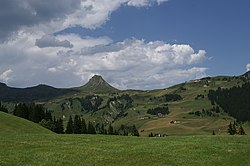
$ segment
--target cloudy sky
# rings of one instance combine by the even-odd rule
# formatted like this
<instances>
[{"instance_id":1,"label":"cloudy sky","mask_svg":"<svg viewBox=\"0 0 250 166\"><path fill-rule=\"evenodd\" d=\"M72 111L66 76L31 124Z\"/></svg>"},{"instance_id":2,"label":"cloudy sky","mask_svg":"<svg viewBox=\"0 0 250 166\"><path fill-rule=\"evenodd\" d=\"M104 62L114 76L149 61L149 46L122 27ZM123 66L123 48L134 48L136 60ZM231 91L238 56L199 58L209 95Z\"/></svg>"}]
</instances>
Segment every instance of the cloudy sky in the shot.
<instances>
[{"instance_id":1,"label":"cloudy sky","mask_svg":"<svg viewBox=\"0 0 250 166\"><path fill-rule=\"evenodd\" d=\"M58 87L72 87L84 85L94 74L101 75L114 86L121 89L146 89L165 88L172 85L200 77L222 75L239 75L250 70L250 9L250 0L244 0L154 0L33 0L0 0L0 81L15 87L27 87L42 84L46 84Z\"/></svg>"}]
</instances>

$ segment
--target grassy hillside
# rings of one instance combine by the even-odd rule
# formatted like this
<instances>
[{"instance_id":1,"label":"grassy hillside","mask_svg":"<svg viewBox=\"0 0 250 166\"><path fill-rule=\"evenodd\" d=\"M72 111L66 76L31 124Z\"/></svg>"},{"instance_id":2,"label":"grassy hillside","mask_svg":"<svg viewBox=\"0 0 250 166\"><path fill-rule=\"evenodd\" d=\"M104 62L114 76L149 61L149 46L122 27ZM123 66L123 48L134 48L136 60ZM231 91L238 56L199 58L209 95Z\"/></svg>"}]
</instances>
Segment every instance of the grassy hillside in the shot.
<instances>
[{"instance_id":1,"label":"grassy hillside","mask_svg":"<svg viewBox=\"0 0 250 166\"><path fill-rule=\"evenodd\" d=\"M146 136L152 132L170 135L210 135L214 130L216 134L226 134L227 127L230 122L236 120L224 112L218 105L212 105L211 101L208 98L208 94L210 90L215 90L220 87L221 89L230 88L234 86L239 86L250 81L250 72L243 75L230 77L230 76L209 77L190 81L164 89L147 91L131 90L120 91L110 85L100 76L95 76L90 79L88 83L81 87L69 89L74 91L74 93L68 93L47 101L37 102L44 105L47 109L52 111L53 116L64 119L65 128L69 116L80 115L85 118L86 121L92 121L94 125L105 124L106 129L110 123L116 130L122 125L130 126L135 125L139 130L141 135ZM170 113L166 115L156 114L149 114L148 109L155 109L159 108L168 107ZM175 95L181 99L179 100L167 100L167 95ZM250 125L246 122L243 126L248 134L250 132ZM9 103L5 103L11 113L13 110L13 104ZM217 112L213 111L217 106L220 110Z\"/></svg>"},{"instance_id":2,"label":"grassy hillside","mask_svg":"<svg viewBox=\"0 0 250 166\"><path fill-rule=\"evenodd\" d=\"M32 122L25 119L20 118L6 113L0 112L0 133L1 137L5 137L5 134L29 134L27 133L36 134L51 134L52 132L35 123Z\"/></svg>"},{"instance_id":3,"label":"grassy hillside","mask_svg":"<svg viewBox=\"0 0 250 166\"><path fill-rule=\"evenodd\" d=\"M0 133L0 165L98 165L102 166L105 165L164 165L175 166L180 165L184 166L189 165L195 166L206 165L218 165L222 166L235 165L246 166L250 165L250 160L248 159L250 155L250 136L190 136L176 137L154 138L145 138L127 137L92 135L12 135L14 134L2 136Z\"/></svg>"},{"instance_id":4,"label":"grassy hillside","mask_svg":"<svg viewBox=\"0 0 250 166\"><path fill-rule=\"evenodd\" d=\"M240 85L249 80L248 72L247 74L241 76L235 77L222 76L216 77L210 77L191 81L174 86L166 89L147 91L133 91L135 90L122 91L114 93L98 93L93 95L89 102L90 103L95 104L95 98L99 97L102 98L102 102L97 110L88 110L84 109L85 97L90 94L83 91L74 95L66 95L63 97L44 103L47 108L53 111L53 115L57 117L65 117L64 122L65 126L70 115L82 115L87 121L91 121L95 124L101 123L106 124L112 124L117 130L122 124L127 125L131 125L135 124L139 130L141 135L146 136L151 132L172 135L204 135L210 134L214 131L218 134L226 134L227 125L235 119L229 116L221 110L220 113L214 113L210 116L203 114L199 116L190 113L204 110L210 112L217 105L212 105L208 98L208 94L209 90L214 90L219 87L224 88L228 88ZM170 113L167 115L161 116L148 114L146 110L164 106L168 106ZM91 86L89 93L95 88L99 88L108 84L105 81L98 77L94 77L87 85ZM181 95L182 99L177 101L166 101L165 96L169 94ZM250 124L244 124L245 129L248 134L250 131ZM130 96L125 98L122 96L126 95ZM171 123L171 121L175 121L178 123ZM132 99L133 102L128 102Z\"/></svg>"}]
</instances>

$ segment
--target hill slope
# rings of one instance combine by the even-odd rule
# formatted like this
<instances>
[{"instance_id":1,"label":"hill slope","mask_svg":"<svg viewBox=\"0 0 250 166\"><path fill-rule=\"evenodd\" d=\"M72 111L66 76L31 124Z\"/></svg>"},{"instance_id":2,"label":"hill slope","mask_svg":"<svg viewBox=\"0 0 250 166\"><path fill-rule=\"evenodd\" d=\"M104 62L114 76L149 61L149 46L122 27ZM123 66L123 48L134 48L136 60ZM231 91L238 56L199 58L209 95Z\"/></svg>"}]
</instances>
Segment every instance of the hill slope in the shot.
<instances>
[{"instance_id":1,"label":"hill slope","mask_svg":"<svg viewBox=\"0 0 250 166\"><path fill-rule=\"evenodd\" d=\"M86 121L92 121L97 126L104 124L106 128L111 124L117 131L123 124L127 129L129 126L136 125L140 132L140 134L146 136L152 132L170 135L190 135L211 134L213 130L218 134L226 134L228 124L235 119L226 113L222 106L211 102L208 97L209 92L213 90L230 88L236 86L240 86L250 81L250 71L240 76L227 76L209 77L190 81L164 89L147 91L138 91L132 90L122 91L118 90L110 85L100 76L95 76L90 79L88 83L81 87L76 88L66 89L74 92L61 95L51 100L38 103L43 104L47 109L52 111L53 116L64 119L65 127L69 116L80 115L85 118ZM250 130L250 124L244 124L246 128L248 134ZM167 109L169 110L169 114L163 114ZM37 90L39 88L33 87ZM5 91L4 93L9 93ZM11 97L16 97L15 95Z\"/></svg>"},{"instance_id":2,"label":"hill slope","mask_svg":"<svg viewBox=\"0 0 250 166\"><path fill-rule=\"evenodd\" d=\"M250 81L249 73L243 74L245 75L231 77L227 76L209 77L191 81L160 90L144 91L135 91L131 90L125 91L119 91L113 94L109 91L105 91L106 82L99 76L94 77L81 89L77 89L80 91L84 89L88 92L94 91L98 89L99 91L104 90L103 92L88 96L90 93L81 93L73 96L69 95L56 99L44 104L49 110L54 110L53 114L57 117L66 117L64 120L66 125L69 116L77 114L82 116L88 121L92 121L97 125L106 124L106 128L110 124L118 130L121 125L125 125L130 126L135 124L141 133L139 134L147 136L150 132L171 135L190 135L211 134L213 130L218 134L226 134L228 124L235 119L230 116L219 106L217 104L213 105L209 99L208 94L210 90L215 90L220 87L223 88L230 88L234 86L239 86ZM159 110L166 107L169 108L170 113L166 115L162 115L161 113L150 114L147 110ZM96 106L97 101L99 101L98 106L93 109L85 109L86 105L90 108ZM246 125L247 134L249 131L249 125Z\"/></svg>"},{"instance_id":3,"label":"hill slope","mask_svg":"<svg viewBox=\"0 0 250 166\"><path fill-rule=\"evenodd\" d=\"M8 87L6 84L0 83L0 101L8 102L12 101L13 102L29 102L39 100L46 100L55 98L63 95L68 94L75 92L75 90L69 89L60 89L45 85L39 85L34 87L24 88L16 88Z\"/></svg>"},{"instance_id":4,"label":"hill slope","mask_svg":"<svg viewBox=\"0 0 250 166\"><path fill-rule=\"evenodd\" d=\"M50 134L54 133L49 130L44 128L38 124L32 122L25 119L20 118L6 113L0 112L0 133L5 134L5 133L20 134Z\"/></svg>"}]
</instances>

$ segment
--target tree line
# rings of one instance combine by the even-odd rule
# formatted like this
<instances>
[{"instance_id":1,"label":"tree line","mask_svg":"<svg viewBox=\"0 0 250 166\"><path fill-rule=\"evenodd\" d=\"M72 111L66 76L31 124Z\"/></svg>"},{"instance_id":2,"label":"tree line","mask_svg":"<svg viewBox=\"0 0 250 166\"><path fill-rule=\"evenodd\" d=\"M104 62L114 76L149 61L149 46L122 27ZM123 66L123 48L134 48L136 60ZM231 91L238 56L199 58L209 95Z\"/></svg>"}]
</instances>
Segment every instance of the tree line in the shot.
<instances>
[{"instance_id":1,"label":"tree line","mask_svg":"<svg viewBox=\"0 0 250 166\"><path fill-rule=\"evenodd\" d=\"M73 119L71 115L68 120L65 132L67 134L98 134L119 135L128 136L129 134L129 133L133 136L139 136L139 133L137 129L134 124L132 127L128 126L122 125L121 126L118 130L114 130L113 126L111 125L109 125L107 129L104 124L100 123L98 123L95 125L91 122L86 123L85 119L80 117L79 115L75 115Z\"/></svg>"},{"instance_id":2,"label":"tree line","mask_svg":"<svg viewBox=\"0 0 250 166\"><path fill-rule=\"evenodd\" d=\"M33 103L28 104L22 103L18 103L20 104L16 104L13 113L13 115L26 119L33 122L38 123L44 127L56 133L64 133L63 122L64 121L60 118L58 119L54 118L56 117L52 118L51 112L45 109L44 109L42 105L36 105ZM8 113L8 109L0 103L0 111Z\"/></svg>"},{"instance_id":3,"label":"tree line","mask_svg":"<svg viewBox=\"0 0 250 166\"><path fill-rule=\"evenodd\" d=\"M241 124L238 124L238 123L234 121L234 123L230 122L229 126L228 124L228 128L227 132L231 135L239 134L240 135L246 135L245 131Z\"/></svg>"},{"instance_id":4,"label":"tree line","mask_svg":"<svg viewBox=\"0 0 250 166\"><path fill-rule=\"evenodd\" d=\"M4 106L1 104L1 101L0 104L0 112L3 112L8 113L8 109Z\"/></svg>"},{"instance_id":5,"label":"tree line","mask_svg":"<svg viewBox=\"0 0 250 166\"><path fill-rule=\"evenodd\" d=\"M18 103L20 104L16 104L13 113L13 115L29 120L33 122L38 123L44 127L56 133L60 134L64 132L63 121L61 118L57 119L54 117L53 119L52 116L51 111L46 110L42 105L37 105L33 103L28 104L22 103Z\"/></svg>"},{"instance_id":6,"label":"tree line","mask_svg":"<svg viewBox=\"0 0 250 166\"><path fill-rule=\"evenodd\" d=\"M210 90L208 96L209 99L214 106L215 104L216 102L225 112L234 117L239 121L243 121L242 122L246 121L250 121L250 101L249 103L250 97L250 83L246 83L241 86L236 86L229 89L223 89L219 87L217 90Z\"/></svg>"},{"instance_id":7,"label":"tree line","mask_svg":"<svg viewBox=\"0 0 250 166\"><path fill-rule=\"evenodd\" d=\"M139 136L139 133L135 125L131 126L121 125L121 127L116 130L114 129L112 125L109 125L108 127L101 123L98 123L95 125L91 122L86 123L85 119L80 117L79 115L75 115L73 119L71 115L67 123L66 129L64 128L63 121L61 118L56 119L54 116L52 119L52 116L51 111L46 110L42 105L37 105L33 103L26 104L24 103L18 103L20 104L16 104L13 113L13 115L29 120L33 122L38 123L42 126L56 133L61 134L65 134L63 133L70 134L100 134L119 135L128 136L129 134L133 136ZM8 112L7 108L3 105L2 105L0 101L0 111L8 113Z\"/></svg>"}]
</instances>

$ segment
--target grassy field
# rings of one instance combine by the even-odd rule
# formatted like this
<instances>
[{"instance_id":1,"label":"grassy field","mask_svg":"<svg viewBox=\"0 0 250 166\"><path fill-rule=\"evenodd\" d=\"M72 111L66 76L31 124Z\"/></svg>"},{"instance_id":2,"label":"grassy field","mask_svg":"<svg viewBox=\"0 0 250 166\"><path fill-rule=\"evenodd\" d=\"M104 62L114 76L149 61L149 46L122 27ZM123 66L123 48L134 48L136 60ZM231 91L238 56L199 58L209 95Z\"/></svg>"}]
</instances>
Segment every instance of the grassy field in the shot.
<instances>
[{"instance_id":1,"label":"grassy field","mask_svg":"<svg viewBox=\"0 0 250 166\"><path fill-rule=\"evenodd\" d=\"M37 124L22 118L17 117L6 113L0 112L0 134L2 138L6 133L24 134L32 133L33 134L47 134L54 133L49 130L44 128L41 126Z\"/></svg>"},{"instance_id":2,"label":"grassy field","mask_svg":"<svg viewBox=\"0 0 250 166\"><path fill-rule=\"evenodd\" d=\"M245 136L182 136L158 138L109 136L99 135L67 135L45 134L40 135L34 134L0 134L0 165L103 165L177 165L200 165L218 165L222 166L235 165L245 166L250 165L250 136Z\"/></svg>"}]
</instances>

